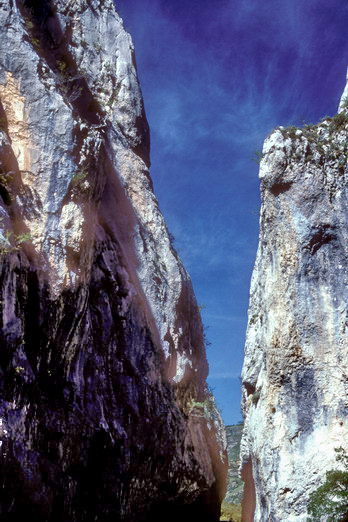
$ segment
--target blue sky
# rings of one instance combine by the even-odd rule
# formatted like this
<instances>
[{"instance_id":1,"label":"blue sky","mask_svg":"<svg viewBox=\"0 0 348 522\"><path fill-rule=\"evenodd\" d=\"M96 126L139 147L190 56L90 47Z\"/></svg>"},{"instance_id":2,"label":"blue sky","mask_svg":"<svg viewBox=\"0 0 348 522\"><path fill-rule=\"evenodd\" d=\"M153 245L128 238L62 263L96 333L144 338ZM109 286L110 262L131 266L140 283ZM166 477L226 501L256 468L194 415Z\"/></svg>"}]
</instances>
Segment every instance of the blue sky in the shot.
<instances>
[{"instance_id":1,"label":"blue sky","mask_svg":"<svg viewBox=\"0 0 348 522\"><path fill-rule=\"evenodd\" d=\"M203 306L202 314L211 346L207 350L210 368L209 383L212 387L227 425L241 420L239 381L245 336L250 278L257 248L259 199L258 165L252 159L255 151L262 149L263 140L275 126L317 122L322 116L334 114L345 83L348 45L348 0L136 0L117 0L116 5L134 41L139 74L151 131L151 172L161 209L172 233L176 237L175 245L192 278L198 302Z\"/></svg>"}]
</instances>

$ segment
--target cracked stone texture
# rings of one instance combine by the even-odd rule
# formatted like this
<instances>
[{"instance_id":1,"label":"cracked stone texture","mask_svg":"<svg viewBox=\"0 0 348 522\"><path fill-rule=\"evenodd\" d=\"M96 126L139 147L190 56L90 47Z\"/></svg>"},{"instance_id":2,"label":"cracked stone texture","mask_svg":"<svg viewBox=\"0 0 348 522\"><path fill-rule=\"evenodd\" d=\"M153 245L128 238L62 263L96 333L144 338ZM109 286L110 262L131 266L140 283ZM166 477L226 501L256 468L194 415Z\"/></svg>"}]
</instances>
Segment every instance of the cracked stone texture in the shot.
<instances>
[{"instance_id":1,"label":"cracked stone texture","mask_svg":"<svg viewBox=\"0 0 348 522\"><path fill-rule=\"evenodd\" d=\"M218 521L220 502L224 495L227 467L223 426L204 382L208 371L200 316L190 280L174 249L154 195L149 170L149 132L136 70L133 45L111 0L18 0L0 1L0 255L0 347L0 519L17 520L32 516L38 521L150 521L200 516L202 521ZM201 410L194 404L210 404Z\"/></svg>"},{"instance_id":2,"label":"cracked stone texture","mask_svg":"<svg viewBox=\"0 0 348 522\"><path fill-rule=\"evenodd\" d=\"M277 128L265 141L260 168L262 202L259 245L251 285L249 316L244 365L242 374L245 423L241 449L242 469L247 474L251 461L256 494L255 522L306 521L308 497L325 479L326 470L337 468L334 447L347 447L348 439L348 375L347 340L348 316L347 305L348 205L348 113L341 105L339 114L318 124L301 128ZM251 506L253 502L253 485L249 482L246 502ZM254 520L249 513L245 521Z\"/></svg>"}]
</instances>

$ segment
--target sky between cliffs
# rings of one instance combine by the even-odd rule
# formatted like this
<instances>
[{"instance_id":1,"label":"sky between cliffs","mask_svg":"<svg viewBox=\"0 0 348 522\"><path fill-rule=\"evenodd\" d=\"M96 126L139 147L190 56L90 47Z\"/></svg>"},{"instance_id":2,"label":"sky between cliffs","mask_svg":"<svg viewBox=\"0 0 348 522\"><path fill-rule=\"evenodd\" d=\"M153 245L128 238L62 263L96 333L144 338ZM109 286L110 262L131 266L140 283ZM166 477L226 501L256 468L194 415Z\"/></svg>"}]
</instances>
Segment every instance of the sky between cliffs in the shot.
<instances>
[{"instance_id":1,"label":"sky between cliffs","mask_svg":"<svg viewBox=\"0 0 348 522\"><path fill-rule=\"evenodd\" d=\"M138 69L151 131L152 153L152 176L162 212L176 241L175 245L192 279L198 302L203 307L202 314L208 340L212 343L207 350L210 368L209 383L213 388L226 425L240 421L240 376L246 327L250 279L257 248L259 203L258 165L252 159L255 151L262 149L263 140L274 127L316 122L325 115L334 115L344 86L348 55L348 0L117 0L116 5L135 44Z\"/></svg>"}]
</instances>

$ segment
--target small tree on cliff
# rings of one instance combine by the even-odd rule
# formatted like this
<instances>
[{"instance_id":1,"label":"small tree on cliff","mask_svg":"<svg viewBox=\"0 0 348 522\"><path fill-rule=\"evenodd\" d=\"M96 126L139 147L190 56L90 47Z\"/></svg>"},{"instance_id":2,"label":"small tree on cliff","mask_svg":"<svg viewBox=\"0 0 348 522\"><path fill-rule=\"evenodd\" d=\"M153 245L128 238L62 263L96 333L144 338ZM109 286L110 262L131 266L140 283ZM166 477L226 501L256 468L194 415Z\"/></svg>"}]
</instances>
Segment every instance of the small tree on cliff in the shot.
<instances>
[{"instance_id":1,"label":"small tree on cliff","mask_svg":"<svg viewBox=\"0 0 348 522\"><path fill-rule=\"evenodd\" d=\"M336 459L342 466L344 470L331 470L326 473L326 481L316 490L310 495L310 501L308 507L308 511L314 521L318 521L323 519L329 522L348 522L348 455L344 449L341 447L334 450L337 454Z\"/></svg>"}]
</instances>

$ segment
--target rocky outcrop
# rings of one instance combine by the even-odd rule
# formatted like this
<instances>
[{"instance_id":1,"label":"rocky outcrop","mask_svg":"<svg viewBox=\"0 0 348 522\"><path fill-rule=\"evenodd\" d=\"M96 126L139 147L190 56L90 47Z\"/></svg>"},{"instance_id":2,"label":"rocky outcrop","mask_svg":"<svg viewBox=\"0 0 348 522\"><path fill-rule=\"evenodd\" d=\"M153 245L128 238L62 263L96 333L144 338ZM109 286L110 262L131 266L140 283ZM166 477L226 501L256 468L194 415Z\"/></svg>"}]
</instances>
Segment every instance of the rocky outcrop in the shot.
<instances>
[{"instance_id":1,"label":"rocky outcrop","mask_svg":"<svg viewBox=\"0 0 348 522\"><path fill-rule=\"evenodd\" d=\"M348 192L348 115L346 105L340 104L341 112L332 118L326 118L317 125L308 125L301 129L279 127L265 140L260 168L262 199L259 246L251 286L249 317L244 366L242 374L245 423L242 444L243 473L246 479L245 520L266 521L306 521L309 494L325 480L325 471L336 467L334 447L347 446L348 432L347 304Z\"/></svg>"},{"instance_id":2,"label":"rocky outcrop","mask_svg":"<svg viewBox=\"0 0 348 522\"><path fill-rule=\"evenodd\" d=\"M1 254L0 299L0 442L1 520L72 521L127 521L187 519L194 515L201 520L218 520L219 504L224 494L226 464L222 423L206 387L207 366L201 320L189 278L173 248L153 191L149 171L149 131L136 71L133 47L111 0L12 0L0 3L0 248Z\"/></svg>"}]
</instances>

